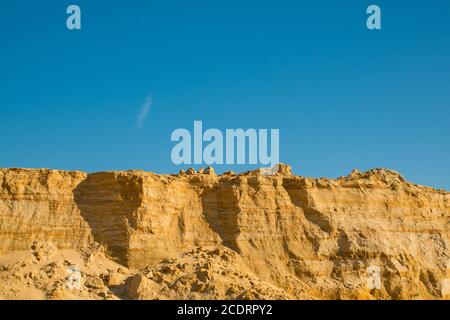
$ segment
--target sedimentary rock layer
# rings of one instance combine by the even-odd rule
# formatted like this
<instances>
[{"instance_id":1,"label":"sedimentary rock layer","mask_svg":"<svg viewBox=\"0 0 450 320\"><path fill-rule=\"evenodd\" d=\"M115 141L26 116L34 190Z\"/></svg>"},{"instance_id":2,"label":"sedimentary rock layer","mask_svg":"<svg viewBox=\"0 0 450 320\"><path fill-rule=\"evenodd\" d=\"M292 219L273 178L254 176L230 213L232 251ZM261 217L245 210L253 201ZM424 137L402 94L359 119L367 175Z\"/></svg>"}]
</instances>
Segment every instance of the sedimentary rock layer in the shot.
<instances>
[{"instance_id":1,"label":"sedimentary rock layer","mask_svg":"<svg viewBox=\"0 0 450 320\"><path fill-rule=\"evenodd\" d=\"M59 249L85 252L95 244L103 245L107 257L146 279L134 280L133 284L153 283L143 270L155 269L163 263L189 263L186 257L210 260L210 264L221 265L211 252L232 252L235 257L223 263L255 279L254 286L272 293L265 297L337 299L342 298L385 298L400 299L423 298L446 298L450 292L450 194L446 191L415 185L406 181L396 171L377 169L364 172L354 171L348 176L335 179L315 179L291 175L289 166L281 165L277 174L270 175L258 170L240 174L228 173L217 176L211 169L201 173L190 171L176 175L161 175L140 171L86 173L49 170L0 169L0 251L5 255L22 250L28 250L37 242L49 242ZM189 298L191 288L150 289L139 297ZM370 286L370 270L379 268L380 286ZM227 287L220 292L203 298L226 298ZM248 286L246 293L241 297L255 298ZM205 288L215 280L205 277ZM166 281L177 282L175 275ZM200 255L194 250L207 250Z\"/></svg>"}]
</instances>

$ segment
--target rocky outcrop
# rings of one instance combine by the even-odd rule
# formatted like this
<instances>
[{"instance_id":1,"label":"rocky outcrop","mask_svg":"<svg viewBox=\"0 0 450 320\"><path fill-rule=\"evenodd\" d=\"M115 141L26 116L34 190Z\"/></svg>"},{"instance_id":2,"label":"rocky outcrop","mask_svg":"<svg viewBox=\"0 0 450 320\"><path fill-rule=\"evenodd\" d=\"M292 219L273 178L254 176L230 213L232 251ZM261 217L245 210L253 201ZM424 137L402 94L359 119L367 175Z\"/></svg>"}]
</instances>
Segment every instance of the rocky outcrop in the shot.
<instances>
[{"instance_id":1,"label":"rocky outcrop","mask_svg":"<svg viewBox=\"0 0 450 320\"><path fill-rule=\"evenodd\" d=\"M86 246L93 240L89 226L81 215L77 204L74 199L74 189L87 178L87 174L80 172L70 172L50 170L0 169L0 252L29 249L36 240L49 241L61 248L76 248Z\"/></svg>"},{"instance_id":2,"label":"rocky outcrop","mask_svg":"<svg viewBox=\"0 0 450 320\"><path fill-rule=\"evenodd\" d=\"M121 298L159 298L178 299L203 298L354 299L376 299L448 298L450 293L450 196L448 192L409 183L395 171L378 169L365 172L353 171L350 175L336 179L315 179L292 175L289 165L279 165L275 171L259 170L238 174L230 172L218 176L211 167L197 172L189 170L178 175L161 175L140 171L86 173L49 170L0 169L0 250L6 258L19 251L42 250L44 257L49 246L35 243L49 243L59 250L74 250L82 256L94 246L101 245L107 258L123 266L132 278L114 282L123 289L109 295ZM214 253L226 252L224 260ZM102 276L115 279L118 274ZM109 297L102 288L102 297ZM223 274L224 269L235 271Z\"/></svg>"}]
</instances>

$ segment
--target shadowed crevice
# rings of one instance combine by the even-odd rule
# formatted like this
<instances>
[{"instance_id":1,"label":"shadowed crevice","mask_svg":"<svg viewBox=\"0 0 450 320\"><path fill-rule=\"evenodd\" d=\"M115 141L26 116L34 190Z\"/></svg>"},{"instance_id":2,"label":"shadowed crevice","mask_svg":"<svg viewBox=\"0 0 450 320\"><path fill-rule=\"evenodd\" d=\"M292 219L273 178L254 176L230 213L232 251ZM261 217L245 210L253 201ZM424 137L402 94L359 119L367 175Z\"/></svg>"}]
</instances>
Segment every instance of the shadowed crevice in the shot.
<instances>
[{"instance_id":1,"label":"shadowed crevice","mask_svg":"<svg viewBox=\"0 0 450 320\"><path fill-rule=\"evenodd\" d=\"M236 193L237 191L230 186L220 184L213 187L205 189L202 195L203 215L213 231L217 233L220 237L223 245L239 253L240 253L237 243L237 238L239 234L238 217L240 210Z\"/></svg>"},{"instance_id":2,"label":"shadowed crevice","mask_svg":"<svg viewBox=\"0 0 450 320\"><path fill-rule=\"evenodd\" d=\"M318 210L310 206L310 202L308 198L308 190L300 188L299 186L289 184L284 180L283 185L289 196L292 203L296 206L302 209L305 217L309 222L315 225L320 228L323 232L330 233L334 231L332 224L329 217L325 215Z\"/></svg>"},{"instance_id":3,"label":"shadowed crevice","mask_svg":"<svg viewBox=\"0 0 450 320\"><path fill-rule=\"evenodd\" d=\"M105 246L109 255L116 261L124 266L128 266L129 234L129 228L136 228L136 211L140 206L142 202L142 178L128 173L103 172L88 175L87 179L80 183L74 191L74 198L82 216L91 229L95 241Z\"/></svg>"}]
</instances>

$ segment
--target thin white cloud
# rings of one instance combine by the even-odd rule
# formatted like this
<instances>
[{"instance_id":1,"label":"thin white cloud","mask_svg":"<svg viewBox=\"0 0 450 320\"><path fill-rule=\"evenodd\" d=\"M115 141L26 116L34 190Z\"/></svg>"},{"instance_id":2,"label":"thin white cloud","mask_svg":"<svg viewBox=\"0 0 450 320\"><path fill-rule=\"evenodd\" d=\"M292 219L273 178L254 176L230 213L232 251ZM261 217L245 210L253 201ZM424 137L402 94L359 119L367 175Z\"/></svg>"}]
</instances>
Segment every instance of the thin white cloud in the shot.
<instances>
[{"instance_id":1,"label":"thin white cloud","mask_svg":"<svg viewBox=\"0 0 450 320\"><path fill-rule=\"evenodd\" d=\"M136 127L137 129L141 129L143 126L150 110L153 102L153 96L151 95L149 96L148 96L144 104L143 104L137 119L136 123Z\"/></svg>"}]
</instances>

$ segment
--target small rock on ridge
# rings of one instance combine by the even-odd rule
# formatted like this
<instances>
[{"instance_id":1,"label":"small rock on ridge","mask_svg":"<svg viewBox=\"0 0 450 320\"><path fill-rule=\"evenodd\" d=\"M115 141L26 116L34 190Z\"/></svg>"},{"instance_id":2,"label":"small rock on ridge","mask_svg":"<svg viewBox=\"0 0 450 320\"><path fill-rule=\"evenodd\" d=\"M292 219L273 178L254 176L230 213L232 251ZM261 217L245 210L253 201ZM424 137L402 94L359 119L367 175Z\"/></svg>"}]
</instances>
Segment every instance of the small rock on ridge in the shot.
<instances>
[{"instance_id":1,"label":"small rock on ridge","mask_svg":"<svg viewBox=\"0 0 450 320\"><path fill-rule=\"evenodd\" d=\"M206 169L205 167L204 174L210 175L214 175L215 173L215 171L213 167L207 167Z\"/></svg>"},{"instance_id":2,"label":"small rock on ridge","mask_svg":"<svg viewBox=\"0 0 450 320\"><path fill-rule=\"evenodd\" d=\"M191 168L189 168L186 172L187 175L195 175L196 173L195 169Z\"/></svg>"},{"instance_id":3,"label":"small rock on ridge","mask_svg":"<svg viewBox=\"0 0 450 320\"><path fill-rule=\"evenodd\" d=\"M292 170L291 166L281 163L280 163L276 165L278 167L278 171L277 173L282 175L285 176L292 176Z\"/></svg>"}]
</instances>

